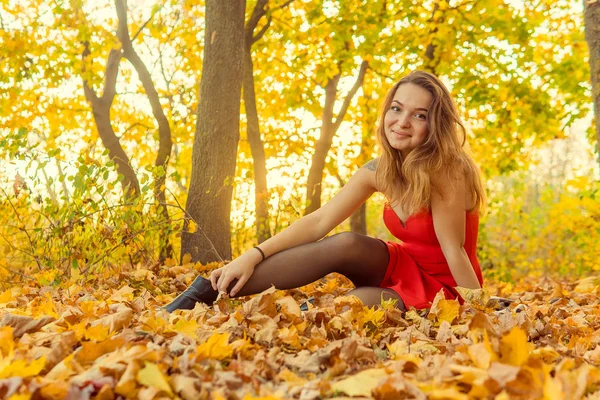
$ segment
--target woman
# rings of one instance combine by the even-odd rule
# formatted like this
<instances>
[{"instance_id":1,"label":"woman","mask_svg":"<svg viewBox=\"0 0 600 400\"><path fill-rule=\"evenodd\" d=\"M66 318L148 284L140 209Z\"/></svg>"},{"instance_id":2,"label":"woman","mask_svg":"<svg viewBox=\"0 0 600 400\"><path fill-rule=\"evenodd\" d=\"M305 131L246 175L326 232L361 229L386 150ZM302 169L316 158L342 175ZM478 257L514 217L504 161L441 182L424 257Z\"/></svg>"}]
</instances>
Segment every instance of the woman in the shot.
<instances>
[{"instance_id":1,"label":"woman","mask_svg":"<svg viewBox=\"0 0 600 400\"><path fill-rule=\"evenodd\" d=\"M332 272L342 273L357 287L349 293L360 298L365 305L378 305L382 299L396 299L397 307L427 308L439 290L443 289L447 298L456 298L458 294L454 287L481 288L482 276L476 253L479 211L484 205L484 192L478 171L472 159L464 150L465 130L449 92L438 78L427 72L415 71L396 83L386 97L380 117L377 135L382 152L380 157L361 167L335 197L317 211L301 218L285 230L245 253L225 266L212 272L210 281L199 276L188 289L165 308L169 311L193 308L197 300L211 304L220 292L235 296L244 296L259 293L273 285L278 289L296 288L313 282ZM384 222L388 228L402 243L388 242L352 233L341 233L319 240L355 211L376 191L383 193L388 201L384 210Z\"/></svg>"}]
</instances>

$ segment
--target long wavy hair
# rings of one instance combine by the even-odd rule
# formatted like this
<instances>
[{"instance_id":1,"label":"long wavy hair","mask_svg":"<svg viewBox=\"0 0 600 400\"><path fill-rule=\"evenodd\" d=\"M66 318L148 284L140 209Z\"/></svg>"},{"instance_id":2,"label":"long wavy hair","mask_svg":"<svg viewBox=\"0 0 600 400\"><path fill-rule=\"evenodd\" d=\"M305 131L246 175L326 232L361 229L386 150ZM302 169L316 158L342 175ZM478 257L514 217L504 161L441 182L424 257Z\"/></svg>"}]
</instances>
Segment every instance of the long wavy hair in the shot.
<instances>
[{"instance_id":1,"label":"long wavy hair","mask_svg":"<svg viewBox=\"0 0 600 400\"><path fill-rule=\"evenodd\" d=\"M428 72L417 70L404 77L391 88L386 97L379 118L377 136L381 151L376 173L376 178L380 190L388 195L393 204L399 204L410 215L430 208L433 190L440 190L437 184L441 179L431 179L441 174L440 178L453 182L463 174L466 188L475 195L475 206L470 211L482 212L485 207L485 194L479 170L470 154L466 145L466 130L459 116L457 108L448 90L436 76ZM385 134L384 120L398 88L405 83L411 83L419 86L431 93L432 101L428 111L427 123L428 133L424 141L415 148L404 158L401 153L390 145Z\"/></svg>"}]
</instances>

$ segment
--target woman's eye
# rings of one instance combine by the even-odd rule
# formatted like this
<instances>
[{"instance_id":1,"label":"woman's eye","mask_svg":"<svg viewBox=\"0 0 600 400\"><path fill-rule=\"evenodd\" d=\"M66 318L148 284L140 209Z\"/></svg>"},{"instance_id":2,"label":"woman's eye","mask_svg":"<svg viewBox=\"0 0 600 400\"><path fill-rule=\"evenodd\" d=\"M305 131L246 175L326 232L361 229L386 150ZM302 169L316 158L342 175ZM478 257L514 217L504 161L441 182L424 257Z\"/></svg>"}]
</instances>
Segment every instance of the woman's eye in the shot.
<instances>
[{"instance_id":1,"label":"woman's eye","mask_svg":"<svg viewBox=\"0 0 600 400\"><path fill-rule=\"evenodd\" d=\"M391 106L393 107L389 108L393 111L398 111L400 110L399 107L395 106Z\"/></svg>"},{"instance_id":2,"label":"woman's eye","mask_svg":"<svg viewBox=\"0 0 600 400\"><path fill-rule=\"evenodd\" d=\"M415 114L415 115L417 118L425 120L426 119L426 115L422 114Z\"/></svg>"}]
</instances>

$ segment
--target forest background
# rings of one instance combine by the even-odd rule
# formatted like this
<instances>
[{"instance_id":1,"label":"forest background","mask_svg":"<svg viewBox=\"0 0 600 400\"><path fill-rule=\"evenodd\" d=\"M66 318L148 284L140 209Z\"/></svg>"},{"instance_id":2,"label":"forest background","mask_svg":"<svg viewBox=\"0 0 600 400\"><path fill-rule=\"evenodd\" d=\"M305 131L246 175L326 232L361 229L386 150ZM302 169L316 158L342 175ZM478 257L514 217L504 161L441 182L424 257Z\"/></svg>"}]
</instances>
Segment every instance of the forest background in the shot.
<instances>
[{"instance_id":1,"label":"forest background","mask_svg":"<svg viewBox=\"0 0 600 400\"><path fill-rule=\"evenodd\" d=\"M211 241L201 244L216 251L191 256L202 263L229 259L279 231L332 196L360 166L377 155L374 133L381 98L396 80L417 67L440 75L455 97L468 130L468 141L485 177L490 206L481 222L480 257L486 276L510 279L525 275L585 275L600 268L600 214L588 48L584 33L584 8L580 1L435 1L414 3L402 1L249 1L246 7L244 51L237 57L245 66L239 139L228 134L203 143L203 157L217 159L221 166L235 165L235 175L211 179L209 169L198 179L197 193L217 193L218 201L203 199L202 215L184 227L191 170L205 34L203 1L129 2L127 11L121 2L4 1L0 10L2 30L0 118L3 167L0 171L1 274L5 280L17 273L36 274L36 278L50 283L64 275L119 265L180 260L182 230ZM339 228L389 239L381 218L383 198L376 196ZM214 117L213 124L228 124Z\"/></svg>"},{"instance_id":2,"label":"forest background","mask_svg":"<svg viewBox=\"0 0 600 400\"><path fill-rule=\"evenodd\" d=\"M599 1L401 0L330 0L166 1L0 0L0 330L0 397L21 400L35 398L321 399L344 395L366 398L465 399L596 398L600 385L600 179L597 159L600 140L600 11ZM199 273L204 274L279 231L332 197L357 169L378 154L374 133L379 105L391 84L415 68L433 72L446 83L456 100L468 132L468 144L484 175L489 204L481 220L478 252L485 278L485 289L474 291L460 288L464 303L438 295L429 309L401 312L389 302L372 309L345 295L352 285L336 274L299 290L276 291L272 288L251 298L221 298L213 305L197 304L194 310L169 313L160 308L189 285ZM376 195L335 231L350 231L391 239L380 218L385 198ZM489 295L509 297L512 304L501 307Z\"/></svg>"}]
</instances>

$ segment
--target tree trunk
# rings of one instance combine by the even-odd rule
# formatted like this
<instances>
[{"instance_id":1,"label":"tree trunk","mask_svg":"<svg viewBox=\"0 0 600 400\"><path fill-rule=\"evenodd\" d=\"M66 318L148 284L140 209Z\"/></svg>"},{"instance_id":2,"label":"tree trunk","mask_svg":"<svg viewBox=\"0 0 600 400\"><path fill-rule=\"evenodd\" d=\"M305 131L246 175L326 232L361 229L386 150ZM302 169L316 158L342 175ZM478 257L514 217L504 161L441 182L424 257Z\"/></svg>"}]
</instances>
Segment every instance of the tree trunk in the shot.
<instances>
[{"instance_id":1,"label":"tree trunk","mask_svg":"<svg viewBox=\"0 0 600 400\"><path fill-rule=\"evenodd\" d=\"M245 28L244 57L243 97L244 101L247 120L247 135L251 150L253 161L255 189L255 203L257 242L261 243L271 237L269 214L268 210L269 196L267 181L266 159L265 155L264 146L260 134L260 128L255 93L252 54L252 46L256 41L260 39L270 24L270 20L255 38L254 31L259 21L266 13L266 8L267 0L259 0L256 5L250 18Z\"/></svg>"},{"instance_id":2,"label":"tree trunk","mask_svg":"<svg viewBox=\"0 0 600 400\"><path fill-rule=\"evenodd\" d=\"M255 188L256 231L258 243L261 243L271 236L269 221L268 207L269 195L267 183L267 177L266 160L264 146L260 136L260 131L255 96L253 72L253 67L250 51L247 47L244 56L244 81L243 85L244 101L247 119L247 134L253 159Z\"/></svg>"},{"instance_id":3,"label":"tree trunk","mask_svg":"<svg viewBox=\"0 0 600 400\"><path fill-rule=\"evenodd\" d=\"M362 61L358 76L353 86L347 95L337 116L334 123L333 109L336 99L338 82L341 76L341 72L336 75L329 80L325 88L326 95L322 118L321 134L316 146L308 176L305 214L308 214L318 209L321 205L322 179L327 155L331 147L333 138L340 126L351 102L363 82L368 65L367 61Z\"/></svg>"},{"instance_id":4,"label":"tree trunk","mask_svg":"<svg viewBox=\"0 0 600 400\"><path fill-rule=\"evenodd\" d=\"M159 96L154 84L150 73L145 65L133 47L132 41L128 32L127 17L127 5L126 0L115 0L115 4L117 11L119 21L118 32L118 36L123 48L123 55L134 67L143 86L151 106L153 115L158 124L159 146L154 165L160 169L154 173L154 195L158 210L164 221L164 225L166 228L166 233L160 247L160 262L164 261L172 256L173 249L169 239L170 223L170 218L166 204L166 181L168 162L172 148L172 144L171 129L167 118L161 106Z\"/></svg>"},{"instance_id":5,"label":"tree trunk","mask_svg":"<svg viewBox=\"0 0 600 400\"><path fill-rule=\"evenodd\" d=\"M192 261L198 261L205 264L209 262L231 259L230 211L239 136L240 99L243 76L244 30L245 0L207 0L205 18L206 22L204 56L197 117L197 123L192 156L192 170L186 207L187 215L182 238L181 257L190 253ZM189 229L191 219L197 224L197 229Z\"/></svg>"},{"instance_id":6,"label":"tree trunk","mask_svg":"<svg viewBox=\"0 0 600 400\"><path fill-rule=\"evenodd\" d=\"M584 0L584 11L585 37L588 44L590 56L589 58L590 66L592 89L592 96L594 104L595 121L597 144L598 161L600 164L600 3L596 1L595 2Z\"/></svg>"},{"instance_id":7,"label":"tree trunk","mask_svg":"<svg viewBox=\"0 0 600 400\"><path fill-rule=\"evenodd\" d=\"M102 97L98 97L85 78L83 78L83 86L86 100L91 104L94 118L99 135L105 147L109 152L109 157L115 164L117 168L117 172L124 177L122 184L124 196L126 198L139 196L140 192L139 182L128 157L121 146L120 141L113 130L110 119L110 109L116 93L116 80L118 73L119 63L122 55L120 51L112 49L109 55L107 63L103 93ZM85 60L90 53L88 43L85 43L85 48L83 54L84 66Z\"/></svg>"},{"instance_id":8,"label":"tree trunk","mask_svg":"<svg viewBox=\"0 0 600 400\"><path fill-rule=\"evenodd\" d=\"M332 144L332 140L335 133L333 125L333 109L336 99L337 87L340 77L339 73L329 80L325 88L326 95L322 118L322 123L320 132L320 136L315 147L315 152L313 156L307 182L307 195L306 214L313 212L321 207L322 178L327 154Z\"/></svg>"},{"instance_id":9,"label":"tree trunk","mask_svg":"<svg viewBox=\"0 0 600 400\"><path fill-rule=\"evenodd\" d=\"M423 65L423 69L431 73L436 74L437 67L439 66L440 60L439 55L437 58L435 57L436 45L431 42L426 47L424 64ZM433 8L432 15L429 22L435 24L431 30L430 28L430 33L435 34L438 30L438 26L444 22L442 21L434 21L435 15L439 8L439 1L436 0Z\"/></svg>"},{"instance_id":10,"label":"tree trunk","mask_svg":"<svg viewBox=\"0 0 600 400\"><path fill-rule=\"evenodd\" d=\"M377 121L377 115L373 112L377 107L372 95L363 83L363 95L361 103L362 112L364 116L362 120L362 130L360 150L357 160L358 165L363 165L372 159L374 142L373 137ZM354 212L350 218L350 224L351 232L367 235L366 202L358 209Z\"/></svg>"}]
</instances>

